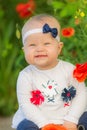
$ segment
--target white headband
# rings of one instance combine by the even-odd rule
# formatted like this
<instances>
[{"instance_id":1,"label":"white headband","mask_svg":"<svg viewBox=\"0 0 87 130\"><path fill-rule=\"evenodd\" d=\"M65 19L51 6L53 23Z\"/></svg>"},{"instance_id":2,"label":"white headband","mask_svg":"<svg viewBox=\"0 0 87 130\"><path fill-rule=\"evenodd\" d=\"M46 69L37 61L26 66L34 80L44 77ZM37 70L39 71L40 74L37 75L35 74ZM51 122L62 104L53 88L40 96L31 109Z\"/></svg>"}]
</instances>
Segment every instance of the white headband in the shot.
<instances>
[{"instance_id":1,"label":"white headband","mask_svg":"<svg viewBox=\"0 0 87 130\"><path fill-rule=\"evenodd\" d=\"M43 33L43 29L41 28L36 28L38 29L33 29L26 32L24 35L22 41L23 39L23 45L25 40L25 39L32 34L37 33ZM58 35L55 37L58 41L59 42L60 41L60 37ZM46 33L51 32L49 31L47 32L47 29L46 32ZM46 26L48 26L47 24Z\"/></svg>"}]
</instances>

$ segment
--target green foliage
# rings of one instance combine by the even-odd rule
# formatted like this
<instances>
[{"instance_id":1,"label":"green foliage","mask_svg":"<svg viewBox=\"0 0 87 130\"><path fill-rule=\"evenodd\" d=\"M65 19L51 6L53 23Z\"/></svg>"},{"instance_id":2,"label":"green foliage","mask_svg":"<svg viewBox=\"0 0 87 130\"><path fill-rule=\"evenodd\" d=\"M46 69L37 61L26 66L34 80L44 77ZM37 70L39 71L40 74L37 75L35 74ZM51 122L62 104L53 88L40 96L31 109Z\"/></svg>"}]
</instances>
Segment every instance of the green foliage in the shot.
<instances>
[{"instance_id":1,"label":"green foliage","mask_svg":"<svg viewBox=\"0 0 87 130\"><path fill-rule=\"evenodd\" d=\"M27 0L16 0L14 1L10 0L0 1L0 54L1 52L0 59L0 115L9 115L13 114L16 110L18 106L16 96L16 82L19 71L26 66L26 62L25 62L22 50L22 43L20 33L22 26L26 20L27 19L22 19L20 18L15 10L16 5L21 2L27 3ZM63 51L60 57L61 58L67 61L71 62L75 64L78 63L82 63L87 61L87 4L86 0L45 0L39 1L41 0L37 0L35 1L36 5L36 8L33 14L33 15L41 13L48 13L54 15L59 21L61 25L61 28L68 27L72 27L75 29L75 33L74 37L66 38L61 35L61 41L65 42L64 43L64 46ZM76 17L80 20L80 24L75 24L75 17ZM81 15L81 11L82 12L86 15L85 16ZM18 36L18 40L16 36L16 34Z\"/></svg>"},{"instance_id":2,"label":"green foliage","mask_svg":"<svg viewBox=\"0 0 87 130\"><path fill-rule=\"evenodd\" d=\"M85 48L87 48L86 39L87 41L87 7L86 9L87 3L86 4L84 0L76 0L78 1L72 0L72 2L69 1L71 0L60 1L62 2L55 0L53 1L52 1L51 5L55 11L55 14L56 16L59 20L61 24L62 29L64 27L73 27L75 30L75 34L74 36L69 38L65 38L62 36L61 35L61 39L64 43L64 47L62 57L63 59L71 62L75 64L78 63L82 63L86 61L87 61L87 52ZM75 23L75 14L77 17L81 22L77 25ZM85 13L85 16L84 17L80 14L81 12Z\"/></svg>"},{"instance_id":3,"label":"green foliage","mask_svg":"<svg viewBox=\"0 0 87 130\"><path fill-rule=\"evenodd\" d=\"M15 36L15 22L13 18L11 19L5 19L6 13L3 9L4 6L1 7L1 4L0 7L0 115L11 115L17 108L17 103L15 90L16 82L16 81L20 68L21 70L24 63L23 58L23 54L21 50L21 46L18 42ZM23 61L23 65L22 63Z\"/></svg>"}]
</instances>

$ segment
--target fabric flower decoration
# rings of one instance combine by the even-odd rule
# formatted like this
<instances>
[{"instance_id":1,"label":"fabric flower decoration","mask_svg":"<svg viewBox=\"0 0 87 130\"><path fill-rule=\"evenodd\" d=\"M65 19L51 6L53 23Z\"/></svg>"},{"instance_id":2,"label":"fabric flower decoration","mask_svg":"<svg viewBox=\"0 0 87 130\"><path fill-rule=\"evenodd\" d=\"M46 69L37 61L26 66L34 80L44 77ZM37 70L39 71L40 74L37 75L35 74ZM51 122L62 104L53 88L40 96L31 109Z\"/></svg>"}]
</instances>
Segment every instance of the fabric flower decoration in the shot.
<instances>
[{"instance_id":1,"label":"fabric flower decoration","mask_svg":"<svg viewBox=\"0 0 87 130\"><path fill-rule=\"evenodd\" d=\"M62 36L65 37L69 38L69 37L73 36L75 32L74 28L70 27L66 28L63 28L62 31Z\"/></svg>"},{"instance_id":2,"label":"fabric flower decoration","mask_svg":"<svg viewBox=\"0 0 87 130\"><path fill-rule=\"evenodd\" d=\"M87 62L83 64L76 64L76 67L73 72L73 77L75 78L80 82L86 81L85 80L87 77Z\"/></svg>"},{"instance_id":3,"label":"fabric flower decoration","mask_svg":"<svg viewBox=\"0 0 87 130\"><path fill-rule=\"evenodd\" d=\"M38 105L42 104L43 101L44 103L44 97L41 92L40 90L35 90L31 92L32 98L30 98L31 103L35 104L33 105Z\"/></svg>"},{"instance_id":4,"label":"fabric flower decoration","mask_svg":"<svg viewBox=\"0 0 87 130\"><path fill-rule=\"evenodd\" d=\"M71 85L68 89L64 88L62 94L61 95L64 102L69 102L70 101L75 97L76 93L76 89L72 86Z\"/></svg>"},{"instance_id":5,"label":"fabric flower decoration","mask_svg":"<svg viewBox=\"0 0 87 130\"><path fill-rule=\"evenodd\" d=\"M31 16L32 13L35 8L35 4L33 0L28 1L30 2L24 3L20 3L16 6L16 10L21 18L25 18L29 16Z\"/></svg>"}]
</instances>

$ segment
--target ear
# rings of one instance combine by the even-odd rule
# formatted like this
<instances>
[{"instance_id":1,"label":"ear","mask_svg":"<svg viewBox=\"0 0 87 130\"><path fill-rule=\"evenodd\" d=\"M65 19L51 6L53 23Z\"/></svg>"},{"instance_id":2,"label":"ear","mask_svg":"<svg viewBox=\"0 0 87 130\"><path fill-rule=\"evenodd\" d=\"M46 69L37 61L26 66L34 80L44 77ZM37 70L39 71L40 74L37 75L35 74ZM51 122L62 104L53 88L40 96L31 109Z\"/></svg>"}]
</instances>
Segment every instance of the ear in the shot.
<instances>
[{"instance_id":1,"label":"ear","mask_svg":"<svg viewBox=\"0 0 87 130\"><path fill-rule=\"evenodd\" d=\"M63 46L63 42L59 42L58 45L58 54L60 54L62 50Z\"/></svg>"}]
</instances>

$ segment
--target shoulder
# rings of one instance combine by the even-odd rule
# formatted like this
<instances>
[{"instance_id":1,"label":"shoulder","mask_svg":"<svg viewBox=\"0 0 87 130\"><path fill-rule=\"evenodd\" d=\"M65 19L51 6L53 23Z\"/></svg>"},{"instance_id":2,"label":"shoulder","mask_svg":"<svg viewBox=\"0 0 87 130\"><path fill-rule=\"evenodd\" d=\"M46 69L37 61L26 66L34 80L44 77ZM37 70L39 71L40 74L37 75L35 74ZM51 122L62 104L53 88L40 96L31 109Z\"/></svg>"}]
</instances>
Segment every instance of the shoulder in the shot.
<instances>
[{"instance_id":1,"label":"shoulder","mask_svg":"<svg viewBox=\"0 0 87 130\"><path fill-rule=\"evenodd\" d=\"M32 85L32 66L30 65L24 68L24 69L20 71L17 79L17 90L20 91L18 90L25 91L25 87L28 91L29 87L28 87L31 83Z\"/></svg>"},{"instance_id":2,"label":"shoulder","mask_svg":"<svg viewBox=\"0 0 87 130\"><path fill-rule=\"evenodd\" d=\"M75 65L71 63L66 61L60 60L59 65L60 63L60 67L66 72L69 73L73 73L73 71L75 67Z\"/></svg>"},{"instance_id":3,"label":"shoulder","mask_svg":"<svg viewBox=\"0 0 87 130\"><path fill-rule=\"evenodd\" d=\"M33 68L33 65L28 65L28 66L24 68L24 69L20 71L20 73L24 73L28 74L32 72Z\"/></svg>"},{"instance_id":4,"label":"shoulder","mask_svg":"<svg viewBox=\"0 0 87 130\"><path fill-rule=\"evenodd\" d=\"M68 68L68 67L73 69L74 67L75 69L75 65L71 63L66 61L60 60L61 67L62 66L63 66L67 68Z\"/></svg>"},{"instance_id":5,"label":"shoulder","mask_svg":"<svg viewBox=\"0 0 87 130\"><path fill-rule=\"evenodd\" d=\"M33 66L32 65L28 65L28 66L24 68L24 69L19 72L18 79L20 79L23 78L21 79L26 78L30 78L32 75Z\"/></svg>"}]
</instances>

